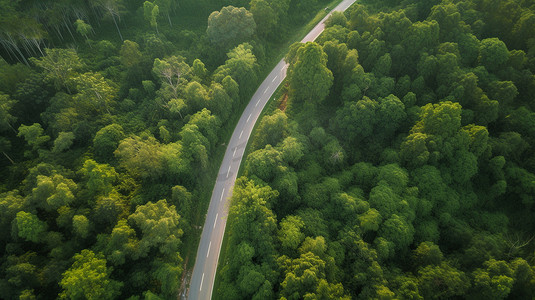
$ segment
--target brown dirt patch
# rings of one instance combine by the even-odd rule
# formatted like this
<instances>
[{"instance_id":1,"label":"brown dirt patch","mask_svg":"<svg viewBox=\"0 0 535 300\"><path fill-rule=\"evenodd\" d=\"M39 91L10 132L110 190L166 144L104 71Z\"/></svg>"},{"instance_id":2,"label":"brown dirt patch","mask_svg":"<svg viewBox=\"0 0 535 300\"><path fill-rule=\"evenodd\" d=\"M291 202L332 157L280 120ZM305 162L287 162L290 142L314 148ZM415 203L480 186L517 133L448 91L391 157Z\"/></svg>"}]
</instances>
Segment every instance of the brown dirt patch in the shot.
<instances>
[{"instance_id":1,"label":"brown dirt patch","mask_svg":"<svg viewBox=\"0 0 535 300\"><path fill-rule=\"evenodd\" d=\"M280 103L279 105L279 109L284 112L285 112L285 111L287 107L288 94L286 94L288 93L284 94L283 98Z\"/></svg>"}]
</instances>

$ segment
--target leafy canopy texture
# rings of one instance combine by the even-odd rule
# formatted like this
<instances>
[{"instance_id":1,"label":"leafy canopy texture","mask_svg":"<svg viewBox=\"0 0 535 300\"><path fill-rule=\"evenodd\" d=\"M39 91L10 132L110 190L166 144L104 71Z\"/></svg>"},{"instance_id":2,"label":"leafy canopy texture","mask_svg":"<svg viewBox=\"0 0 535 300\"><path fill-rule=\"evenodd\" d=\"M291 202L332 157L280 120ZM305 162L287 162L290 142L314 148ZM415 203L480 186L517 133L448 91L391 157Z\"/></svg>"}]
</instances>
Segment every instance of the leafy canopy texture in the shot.
<instances>
[{"instance_id":1,"label":"leafy canopy texture","mask_svg":"<svg viewBox=\"0 0 535 300\"><path fill-rule=\"evenodd\" d=\"M313 103L318 103L324 100L328 94L333 81L333 76L331 71L326 67L327 61L327 55L323 50L321 46L313 42L309 42L299 47L294 62L289 69L289 81L292 88L292 97L298 101L309 101Z\"/></svg>"},{"instance_id":2,"label":"leafy canopy texture","mask_svg":"<svg viewBox=\"0 0 535 300\"><path fill-rule=\"evenodd\" d=\"M139 246L140 256L145 257L152 248L156 248L163 254L169 255L177 252L180 241L183 231L179 226L179 216L174 205L168 206L167 200L161 200L155 203L150 202L137 208L135 212L128 218L132 223L141 230L142 235Z\"/></svg>"},{"instance_id":3,"label":"leafy canopy texture","mask_svg":"<svg viewBox=\"0 0 535 300\"><path fill-rule=\"evenodd\" d=\"M37 242L41 240L42 234L46 232L47 227L46 223L43 222L35 215L27 212L22 211L18 212L14 221L14 229L17 233L19 237L26 239L28 241Z\"/></svg>"},{"instance_id":4,"label":"leafy canopy texture","mask_svg":"<svg viewBox=\"0 0 535 300\"><path fill-rule=\"evenodd\" d=\"M60 295L61 299L113 299L119 294L122 284L109 278L110 270L106 265L106 261L101 254L97 254L90 250L83 250L74 256L74 262L70 268L64 272L60 285L64 289Z\"/></svg>"},{"instance_id":5,"label":"leafy canopy texture","mask_svg":"<svg viewBox=\"0 0 535 300\"><path fill-rule=\"evenodd\" d=\"M219 11L215 11L211 13L208 19L207 36L214 45L227 49L246 41L254 35L256 27L256 24L252 14L248 10L243 7L238 8L233 6L226 6Z\"/></svg>"}]
</instances>

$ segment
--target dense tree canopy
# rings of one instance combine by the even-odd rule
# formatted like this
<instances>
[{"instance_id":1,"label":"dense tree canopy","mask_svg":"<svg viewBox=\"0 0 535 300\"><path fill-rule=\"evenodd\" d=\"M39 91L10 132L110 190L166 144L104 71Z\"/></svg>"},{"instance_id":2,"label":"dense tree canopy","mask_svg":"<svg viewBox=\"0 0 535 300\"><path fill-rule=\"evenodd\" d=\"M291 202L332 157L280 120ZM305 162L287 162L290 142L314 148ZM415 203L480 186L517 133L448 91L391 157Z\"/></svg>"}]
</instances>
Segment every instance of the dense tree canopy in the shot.
<instances>
[{"instance_id":1,"label":"dense tree canopy","mask_svg":"<svg viewBox=\"0 0 535 300\"><path fill-rule=\"evenodd\" d=\"M533 45L521 40L533 15L532 3L517 1L397 1L379 0L356 4L345 13L336 13L326 21L327 28L314 43L292 45L286 59L289 64L287 82L253 133L253 141L246 160L243 182L279 193L264 216L276 216L276 230L267 231L275 247L264 253L247 238L230 242L226 253L248 250L247 259L235 260L228 254L221 272L220 299L247 299L260 295L253 293L269 287L268 298L293 299L490 299L533 298L534 208L533 165L533 99L534 75ZM244 284L240 276L235 279L244 261L269 264L276 277L250 269L251 280ZM259 25L274 26L263 17L276 15L261 1L252 1L252 12ZM228 234L234 235L237 229L259 225L233 217L229 221ZM235 198L231 211L241 205ZM274 256L277 268L271 267Z\"/></svg>"},{"instance_id":2,"label":"dense tree canopy","mask_svg":"<svg viewBox=\"0 0 535 300\"><path fill-rule=\"evenodd\" d=\"M324 13L325 1L256 0L251 2L242 0L180 0L11 1L0 0L0 228L5 234L0 235L0 299L55 299L173 299L186 290L204 213L211 189L206 186L215 179L218 161L239 114L258 86L261 71L270 67L297 30L303 28L316 11ZM266 178L284 175L279 181L280 193L288 200L297 195L297 173L282 174L283 170L298 165L305 154L305 145L299 135L289 136L289 123L282 121L282 132L277 132L282 115L266 119L264 129L268 137L260 136L257 143L273 145L273 151L260 152L250 164L266 171ZM270 252L277 237L264 241L252 237L248 242L240 242L244 269L232 269L246 298L268 299L275 296L273 284L278 268L275 258L261 263L255 259ZM279 229L274 214L253 232L266 238L277 233ZM262 189L261 197L268 202L274 202L279 192ZM258 251L253 260L250 247L267 249ZM264 220L261 214L251 214L251 220ZM271 156L274 163L266 165L261 160Z\"/></svg>"},{"instance_id":3,"label":"dense tree canopy","mask_svg":"<svg viewBox=\"0 0 535 300\"><path fill-rule=\"evenodd\" d=\"M364 0L327 20L325 32L313 43L291 45L288 55L288 78L260 119L243 163L243 177L236 182L227 229L227 257L222 257L214 297L225 299L392 299L463 298L530 299L534 297L534 210L535 198L534 113L535 75L534 10L532 1L497 0L423 1ZM208 199L227 136L259 82L294 34L328 4L326 0L130 1L118 0L0 1L0 230L0 299L175 299L183 287L182 281L189 274Z\"/></svg>"}]
</instances>

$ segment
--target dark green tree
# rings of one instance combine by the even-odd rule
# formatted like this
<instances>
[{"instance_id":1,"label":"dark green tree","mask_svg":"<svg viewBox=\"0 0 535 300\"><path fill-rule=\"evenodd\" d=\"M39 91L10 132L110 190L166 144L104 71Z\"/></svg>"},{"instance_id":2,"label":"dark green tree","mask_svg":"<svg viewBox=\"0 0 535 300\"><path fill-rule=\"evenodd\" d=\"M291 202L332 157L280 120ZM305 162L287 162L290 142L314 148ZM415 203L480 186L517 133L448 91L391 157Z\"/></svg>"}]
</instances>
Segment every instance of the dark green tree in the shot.
<instances>
[{"instance_id":1,"label":"dark green tree","mask_svg":"<svg viewBox=\"0 0 535 300\"><path fill-rule=\"evenodd\" d=\"M224 48L222 49L228 49L246 41L254 35L256 26L253 16L248 10L243 7L239 8L232 6L226 6L219 11L215 11L211 13L208 19L207 36L214 45Z\"/></svg>"}]
</instances>

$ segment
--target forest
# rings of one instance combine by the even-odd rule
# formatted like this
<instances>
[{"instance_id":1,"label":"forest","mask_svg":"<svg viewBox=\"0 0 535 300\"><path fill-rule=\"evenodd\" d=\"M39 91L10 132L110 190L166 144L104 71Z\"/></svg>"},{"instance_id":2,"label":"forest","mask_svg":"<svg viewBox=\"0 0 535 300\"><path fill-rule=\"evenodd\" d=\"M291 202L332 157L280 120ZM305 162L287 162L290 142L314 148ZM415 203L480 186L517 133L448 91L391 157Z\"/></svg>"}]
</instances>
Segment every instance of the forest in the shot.
<instances>
[{"instance_id":1,"label":"forest","mask_svg":"<svg viewBox=\"0 0 535 300\"><path fill-rule=\"evenodd\" d=\"M187 268L191 271L206 209L225 145L244 107L261 80L261 76L280 56L294 31L301 28L328 4L326 0L127 0L0 0L0 232L0 299L176 299Z\"/></svg>"},{"instance_id":2,"label":"forest","mask_svg":"<svg viewBox=\"0 0 535 300\"><path fill-rule=\"evenodd\" d=\"M242 176L236 181L226 232L226 255L220 259L215 299L534 299L535 291L535 2L531 0L362 0L343 13L334 13L326 22L326 29L315 42L293 44L285 60L289 63L288 76L275 101L268 105L254 132Z\"/></svg>"}]
</instances>

